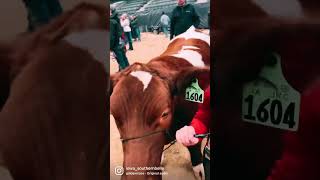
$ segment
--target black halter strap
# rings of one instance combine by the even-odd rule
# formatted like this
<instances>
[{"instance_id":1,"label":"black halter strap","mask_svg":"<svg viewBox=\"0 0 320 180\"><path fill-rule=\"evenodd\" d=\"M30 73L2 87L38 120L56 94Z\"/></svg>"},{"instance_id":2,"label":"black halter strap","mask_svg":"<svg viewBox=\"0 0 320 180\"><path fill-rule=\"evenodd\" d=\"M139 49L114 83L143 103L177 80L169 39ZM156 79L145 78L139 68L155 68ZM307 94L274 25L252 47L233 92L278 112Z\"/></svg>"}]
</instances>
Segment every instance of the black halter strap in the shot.
<instances>
[{"instance_id":1,"label":"black halter strap","mask_svg":"<svg viewBox=\"0 0 320 180\"><path fill-rule=\"evenodd\" d=\"M158 130L160 131L156 131L149 133L145 134L141 136L134 137L128 138L121 138L119 139L123 142L121 143L124 143L128 141L136 139L140 139L146 137L159 133L164 132L166 132L166 130Z\"/></svg>"}]
</instances>

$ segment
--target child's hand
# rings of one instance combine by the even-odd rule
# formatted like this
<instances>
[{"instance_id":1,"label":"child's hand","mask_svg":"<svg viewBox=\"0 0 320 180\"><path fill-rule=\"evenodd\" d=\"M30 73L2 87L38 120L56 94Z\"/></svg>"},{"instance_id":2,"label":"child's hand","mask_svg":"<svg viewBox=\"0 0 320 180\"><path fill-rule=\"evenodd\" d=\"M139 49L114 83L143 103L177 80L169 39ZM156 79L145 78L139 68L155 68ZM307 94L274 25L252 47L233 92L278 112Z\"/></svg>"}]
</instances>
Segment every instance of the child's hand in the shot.
<instances>
[{"instance_id":1,"label":"child's hand","mask_svg":"<svg viewBox=\"0 0 320 180\"><path fill-rule=\"evenodd\" d=\"M186 146L191 146L197 144L199 141L199 139L194 137L195 133L195 131L193 127L191 126L184 126L184 127L177 131L176 134L176 138L177 142L181 143Z\"/></svg>"}]
</instances>

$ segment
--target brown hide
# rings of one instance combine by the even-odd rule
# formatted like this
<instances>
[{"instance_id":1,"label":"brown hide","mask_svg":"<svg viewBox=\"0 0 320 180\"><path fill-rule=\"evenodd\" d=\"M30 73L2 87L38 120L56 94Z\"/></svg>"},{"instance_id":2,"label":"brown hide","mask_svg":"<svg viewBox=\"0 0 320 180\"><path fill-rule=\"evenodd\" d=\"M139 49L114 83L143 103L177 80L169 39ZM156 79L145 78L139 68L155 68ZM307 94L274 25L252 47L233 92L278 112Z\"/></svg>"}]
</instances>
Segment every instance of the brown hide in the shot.
<instances>
[{"instance_id":1,"label":"brown hide","mask_svg":"<svg viewBox=\"0 0 320 180\"><path fill-rule=\"evenodd\" d=\"M108 8L103 6L85 3L81 3L74 8L70 10L65 12L60 16L52 20L49 24L44 26L40 28L35 32L17 37L15 41L13 42L15 51L13 55L12 59L15 59L15 64L12 70L12 73L15 74L19 73L19 69L27 63L26 58L33 49L43 46L45 44L53 44L61 40L68 35L72 33L77 32L91 30L105 30L109 28L109 24L107 22L107 16ZM106 64L104 61L100 63ZM106 44L107 42L107 36L106 38Z\"/></svg>"},{"instance_id":2,"label":"brown hide","mask_svg":"<svg viewBox=\"0 0 320 180\"><path fill-rule=\"evenodd\" d=\"M104 7L83 3L65 13L34 33L21 35L11 44L0 48L0 108L0 150L2 159L1 164L7 168L15 180L70 180L107 179L107 158L109 153L107 133L108 129L108 117L109 99L107 95L109 77L103 66L102 62L97 62L88 52L70 45L61 40L67 35L79 31L93 29L104 30L108 29L106 17L108 10Z\"/></svg>"},{"instance_id":3,"label":"brown hide","mask_svg":"<svg viewBox=\"0 0 320 180\"><path fill-rule=\"evenodd\" d=\"M229 0L217 0L211 3L214 9L213 14L214 18L213 21L213 25L214 29L218 29L226 27L230 24L237 23L250 19L270 17L267 13L252 0L243 0L239 1ZM255 0L262 2L268 2L275 9L282 9L285 14L287 6L291 5L287 3L291 3L295 2L299 3L303 11L303 18L310 18L319 16L319 12L320 2L316 0L303 0L281 1L275 1ZM274 16L273 18L282 18L280 17Z\"/></svg>"}]
</instances>

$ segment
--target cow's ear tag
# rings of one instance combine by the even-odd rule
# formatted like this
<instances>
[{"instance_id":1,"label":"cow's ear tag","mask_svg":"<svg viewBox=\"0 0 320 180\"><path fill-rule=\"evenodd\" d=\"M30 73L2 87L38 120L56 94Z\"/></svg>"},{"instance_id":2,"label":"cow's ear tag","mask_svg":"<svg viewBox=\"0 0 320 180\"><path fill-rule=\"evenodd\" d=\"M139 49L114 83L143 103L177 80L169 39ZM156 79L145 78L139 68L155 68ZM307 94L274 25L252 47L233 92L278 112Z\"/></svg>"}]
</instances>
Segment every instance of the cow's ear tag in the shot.
<instances>
[{"instance_id":1,"label":"cow's ear tag","mask_svg":"<svg viewBox=\"0 0 320 180\"><path fill-rule=\"evenodd\" d=\"M185 98L188 102L189 101L200 103L203 103L204 99L204 92L201 88L198 83L198 79L195 79L194 82L192 82L190 86L186 88Z\"/></svg>"},{"instance_id":2,"label":"cow's ear tag","mask_svg":"<svg viewBox=\"0 0 320 180\"><path fill-rule=\"evenodd\" d=\"M259 75L257 79L244 85L243 89L242 104L242 118L244 121L263 125L276 128L293 131L297 131L299 122L300 102L300 93L293 88L291 86L286 80L282 73L281 60L280 55L273 53L272 56L268 57L273 59L268 59L270 63L263 68Z\"/></svg>"}]
</instances>

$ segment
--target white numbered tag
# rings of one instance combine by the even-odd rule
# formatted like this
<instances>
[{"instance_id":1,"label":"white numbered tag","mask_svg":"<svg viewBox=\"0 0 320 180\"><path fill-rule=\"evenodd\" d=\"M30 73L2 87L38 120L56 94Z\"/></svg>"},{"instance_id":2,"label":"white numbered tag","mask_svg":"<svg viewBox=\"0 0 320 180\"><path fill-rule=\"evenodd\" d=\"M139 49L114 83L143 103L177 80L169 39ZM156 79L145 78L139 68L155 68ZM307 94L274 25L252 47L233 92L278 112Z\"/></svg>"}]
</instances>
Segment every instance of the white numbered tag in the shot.
<instances>
[{"instance_id":1,"label":"white numbered tag","mask_svg":"<svg viewBox=\"0 0 320 180\"><path fill-rule=\"evenodd\" d=\"M244 85L243 91L242 104L242 118L244 121L263 125L281 129L293 131L297 131L299 123L300 101L300 93L291 87L284 77L282 72L281 63L281 59L279 55L274 53L273 56L271 56L276 63L272 66L265 66L262 70L257 79Z\"/></svg>"},{"instance_id":2,"label":"white numbered tag","mask_svg":"<svg viewBox=\"0 0 320 180\"><path fill-rule=\"evenodd\" d=\"M198 81L196 78L194 83L193 81L192 84L187 88L186 89L185 99L189 101L200 103L203 103L204 99L204 92L201 88L198 83Z\"/></svg>"}]
</instances>

